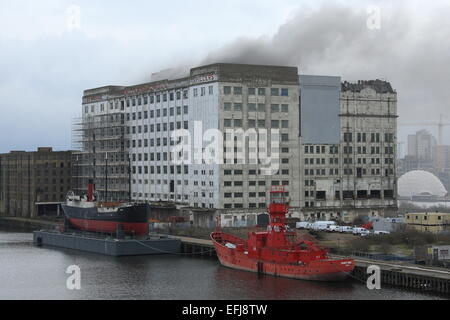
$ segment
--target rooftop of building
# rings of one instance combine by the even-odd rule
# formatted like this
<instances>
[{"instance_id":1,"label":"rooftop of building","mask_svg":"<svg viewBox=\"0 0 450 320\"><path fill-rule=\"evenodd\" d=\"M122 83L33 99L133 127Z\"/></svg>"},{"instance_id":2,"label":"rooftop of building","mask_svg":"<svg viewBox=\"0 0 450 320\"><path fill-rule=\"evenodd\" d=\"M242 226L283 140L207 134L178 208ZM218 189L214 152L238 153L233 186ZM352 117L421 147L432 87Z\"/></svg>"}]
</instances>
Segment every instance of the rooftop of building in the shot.
<instances>
[{"instance_id":1,"label":"rooftop of building","mask_svg":"<svg viewBox=\"0 0 450 320\"><path fill-rule=\"evenodd\" d=\"M17 150L13 150L8 153L4 153L4 155L25 154L28 153L52 153L63 152L65 153L70 152L74 152L70 150L54 151L52 147L39 147L35 150L37 151L31 151Z\"/></svg>"},{"instance_id":2,"label":"rooftop of building","mask_svg":"<svg viewBox=\"0 0 450 320\"><path fill-rule=\"evenodd\" d=\"M211 81L234 82L248 82L255 83L269 80L274 83L282 83L296 85L299 83L298 74L298 68L289 66L260 65L244 64L222 63L216 63L212 64L196 67L190 69L189 76L176 79L159 79L157 80L130 86L124 86L110 85L84 90L84 97L107 95L133 94L142 90L154 91L179 86L187 86L191 84L213 82ZM218 79L212 76L218 74Z\"/></svg>"},{"instance_id":3,"label":"rooftop of building","mask_svg":"<svg viewBox=\"0 0 450 320\"><path fill-rule=\"evenodd\" d=\"M420 215L437 216L450 216L450 213L446 212L418 212L420 213L415 212L411 212L406 214L412 216L416 215Z\"/></svg>"},{"instance_id":4,"label":"rooftop of building","mask_svg":"<svg viewBox=\"0 0 450 320\"><path fill-rule=\"evenodd\" d=\"M370 88L374 90L378 93L396 93L396 91L394 90L389 82L384 80L377 79L375 80L359 80L356 82L352 82L344 81L341 86L341 91L344 92L360 92L364 89L366 88Z\"/></svg>"}]
</instances>

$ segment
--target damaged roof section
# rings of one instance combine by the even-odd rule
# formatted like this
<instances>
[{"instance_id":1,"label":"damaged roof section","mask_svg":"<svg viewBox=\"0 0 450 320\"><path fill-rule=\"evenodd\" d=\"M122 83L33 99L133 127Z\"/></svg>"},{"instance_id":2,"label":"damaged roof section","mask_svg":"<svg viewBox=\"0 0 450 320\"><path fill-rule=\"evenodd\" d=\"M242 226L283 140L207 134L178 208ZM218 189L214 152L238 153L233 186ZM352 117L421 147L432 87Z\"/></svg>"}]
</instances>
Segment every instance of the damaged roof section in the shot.
<instances>
[{"instance_id":1,"label":"damaged roof section","mask_svg":"<svg viewBox=\"0 0 450 320\"><path fill-rule=\"evenodd\" d=\"M394 90L389 82L382 80L377 79L375 80L359 80L356 82L351 83L351 82L344 81L341 85L341 91L344 92L360 92L364 89L368 87L373 89L374 90L378 93L396 93L396 91Z\"/></svg>"}]
</instances>

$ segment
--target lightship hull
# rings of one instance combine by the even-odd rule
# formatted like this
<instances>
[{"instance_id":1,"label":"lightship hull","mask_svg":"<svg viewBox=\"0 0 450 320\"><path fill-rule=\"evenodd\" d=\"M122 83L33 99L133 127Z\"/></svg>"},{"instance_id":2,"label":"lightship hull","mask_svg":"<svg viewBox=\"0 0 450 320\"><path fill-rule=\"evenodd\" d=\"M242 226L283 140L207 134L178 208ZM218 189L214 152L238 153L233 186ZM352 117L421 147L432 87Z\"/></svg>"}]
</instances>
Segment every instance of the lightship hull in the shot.
<instances>
[{"instance_id":1,"label":"lightship hull","mask_svg":"<svg viewBox=\"0 0 450 320\"><path fill-rule=\"evenodd\" d=\"M230 268L257 273L303 280L320 281L341 281L346 280L355 267L353 259L344 259L338 260L332 259L314 260L304 264L300 264L277 262L261 259L249 257L248 252L239 250L225 246L225 242L220 240L224 238L224 233L213 233L211 236L219 260L222 265Z\"/></svg>"}]
</instances>

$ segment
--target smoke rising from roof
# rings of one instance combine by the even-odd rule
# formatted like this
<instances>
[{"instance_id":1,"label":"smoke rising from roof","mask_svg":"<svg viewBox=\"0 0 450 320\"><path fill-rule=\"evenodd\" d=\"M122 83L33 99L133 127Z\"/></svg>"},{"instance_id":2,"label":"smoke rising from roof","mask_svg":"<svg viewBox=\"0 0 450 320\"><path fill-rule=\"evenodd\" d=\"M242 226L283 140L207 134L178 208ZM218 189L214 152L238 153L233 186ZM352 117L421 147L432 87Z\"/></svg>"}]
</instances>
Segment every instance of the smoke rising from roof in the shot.
<instances>
[{"instance_id":1,"label":"smoke rising from roof","mask_svg":"<svg viewBox=\"0 0 450 320\"><path fill-rule=\"evenodd\" d=\"M381 30L370 30L367 26L368 14L363 10L340 6L324 6L319 9L313 10L309 9L301 10L290 20L281 26L274 36L253 39L249 38L240 38L217 51L210 53L202 63L221 62L299 66L303 72L322 70L328 73L337 73L366 74L371 65L385 64L385 57L391 59L397 46L393 44L403 38L407 32L408 26L405 16L394 14L395 18L391 19L383 19ZM375 68L380 72L384 69Z\"/></svg>"},{"instance_id":2,"label":"smoke rising from roof","mask_svg":"<svg viewBox=\"0 0 450 320\"><path fill-rule=\"evenodd\" d=\"M450 121L449 103L450 95L448 88L450 77L450 65L448 61L450 54L450 25L441 23L450 17L450 5L439 2L430 10L416 8L407 1L381 6L381 29L368 29L367 23L369 16L366 6L354 7L339 5L325 5L317 9L301 9L290 20L283 24L273 36L265 36L257 38L240 38L207 55L202 64L218 62L282 65L298 66L301 74L337 75L348 81L382 79L389 81L398 93L399 123L423 119L425 114L432 120L437 120L440 114L445 114Z\"/></svg>"}]
</instances>

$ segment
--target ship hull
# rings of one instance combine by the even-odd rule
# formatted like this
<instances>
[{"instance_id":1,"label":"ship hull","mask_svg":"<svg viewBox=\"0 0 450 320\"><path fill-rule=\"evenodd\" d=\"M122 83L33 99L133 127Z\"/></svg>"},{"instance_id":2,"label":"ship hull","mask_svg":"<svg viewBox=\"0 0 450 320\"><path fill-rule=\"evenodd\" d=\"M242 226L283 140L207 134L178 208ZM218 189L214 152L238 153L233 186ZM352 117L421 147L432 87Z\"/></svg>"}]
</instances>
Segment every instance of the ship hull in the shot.
<instances>
[{"instance_id":1,"label":"ship hull","mask_svg":"<svg viewBox=\"0 0 450 320\"><path fill-rule=\"evenodd\" d=\"M137 204L134 205L119 207L115 210L103 212L99 212L97 207L86 208L66 205L62 205L63 211L71 226L76 229L87 231L107 233L111 233L116 232L120 227L125 232L131 233L140 236L148 234L148 206L145 204Z\"/></svg>"},{"instance_id":2,"label":"ship hull","mask_svg":"<svg viewBox=\"0 0 450 320\"><path fill-rule=\"evenodd\" d=\"M313 261L305 265L291 264L267 261L248 257L246 253L235 249L231 249L216 241L212 235L212 239L220 262L223 266L244 271L252 272L295 279L314 281L323 281L332 282L343 281L347 279L354 268L354 261L350 259L333 260L333 259Z\"/></svg>"}]
</instances>

